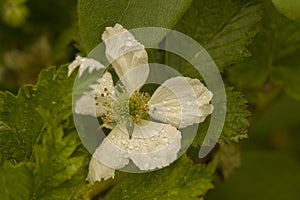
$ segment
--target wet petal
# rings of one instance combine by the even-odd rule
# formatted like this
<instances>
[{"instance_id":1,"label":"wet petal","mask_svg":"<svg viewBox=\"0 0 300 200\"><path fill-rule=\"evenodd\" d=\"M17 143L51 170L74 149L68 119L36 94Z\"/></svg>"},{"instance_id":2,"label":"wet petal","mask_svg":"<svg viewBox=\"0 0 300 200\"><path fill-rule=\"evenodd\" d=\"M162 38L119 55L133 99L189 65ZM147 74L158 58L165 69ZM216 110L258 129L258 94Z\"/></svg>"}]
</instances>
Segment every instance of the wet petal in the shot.
<instances>
[{"instance_id":1,"label":"wet petal","mask_svg":"<svg viewBox=\"0 0 300 200\"><path fill-rule=\"evenodd\" d=\"M129 142L129 135L123 131L117 126L116 126L103 141L100 145L96 150L93 156L99 161L105 165L111 168L116 169L120 169L127 165L129 163L128 152L127 154L127 149Z\"/></svg>"},{"instance_id":2,"label":"wet petal","mask_svg":"<svg viewBox=\"0 0 300 200\"><path fill-rule=\"evenodd\" d=\"M181 148L181 133L173 126L169 124L164 124L153 122L146 125L143 130L140 126L138 129L134 129L134 131L128 147L129 153L130 158L139 169L144 170L148 170L159 169L168 166L178 158L177 154ZM144 136L145 132L151 133L149 138ZM156 131L156 134L152 134L153 131Z\"/></svg>"},{"instance_id":3,"label":"wet petal","mask_svg":"<svg viewBox=\"0 0 300 200\"><path fill-rule=\"evenodd\" d=\"M106 68L101 64L101 63L96 60L89 58L84 58L80 56L77 56L73 62L68 66L68 76L70 76L75 69L79 66L80 66L79 71L79 77L81 77L84 71L87 69L88 69L90 74L95 69L97 70Z\"/></svg>"},{"instance_id":4,"label":"wet petal","mask_svg":"<svg viewBox=\"0 0 300 200\"><path fill-rule=\"evenodd\" d=\"M208 115L212 113L213 106L209 103L212 97L212 93L197 79L192 79L184 77L174 77L164 82L154 93L148 103L150 108L149 115L155 119L159 120L163 122L171 124L178 128L183 128L193 124L202 122Z\"/></svg>"},{"instance_id":5,"label":"wet petal","mask_svg":"<svg viewBox=\"0 0 300 200\"><path fill-rule=\"evenodd\" d=\"M88 175L86 179L88 181L92 184L93 184L97 181L99 181L99 183L102 179L106 180L110 178L114 178L115 172L115 170L111 168L110 168L103 164L93 157L92 157L90 162L89 165L89 170Z\"/></svg>"},{"instance_id":6,"label":"wet petal","mask_svg":"<svg viewBox=\"0 0 300 200\"><path fill-rule=\"evenodd\" d=\"M112 64L114 68L120 79L125 86L130 95L134 90L138 90L145 82L149 74L148 57L147 53L143 45L139 43L129 31L123 28L120 24L117 24L113 27L107 27L105 31L102 36L102 38L106 45L106 55L108 59Z\"/></svg>"},{"instance_id":7,"label":"wet petal","mask_svg":"<svg viewBox=\"0 0 300 200\"><path fill-rule=\"evenodd\" d=\"M104 101L109 101L109 95L114 89L112 78L111 74L109 72L105 72L101 78L100 77L96 84L91 86L92 90L88 92L85 92L83 96L79 98L75 105L75 112L78 114L96 116L100 116L106 112L108 108L103 105Z\"/></svg>"}]
</instances>

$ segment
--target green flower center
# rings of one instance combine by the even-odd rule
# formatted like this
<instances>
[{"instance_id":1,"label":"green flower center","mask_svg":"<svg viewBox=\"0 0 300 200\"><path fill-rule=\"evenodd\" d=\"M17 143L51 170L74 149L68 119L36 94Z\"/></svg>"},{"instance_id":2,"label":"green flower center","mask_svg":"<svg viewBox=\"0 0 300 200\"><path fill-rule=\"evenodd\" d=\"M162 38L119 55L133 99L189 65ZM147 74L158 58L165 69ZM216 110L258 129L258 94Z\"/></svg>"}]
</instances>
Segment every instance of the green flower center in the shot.
<instances>
[{"instance_id":1,"label":"green flower center","mask_svg":"<svg viewBox=\"0 0 300 200\"><path fill-rule=\"evenodd\" d=\"M112 127L117 123L123 123L131 127L133 126L133 123L138 123L142 120L140 119L145 119L149 110L149 106L147 104L151 96L147 93L135 91L132 95L131 98L128 94L124 93L118 93L115 99L117 100L112 100L110 101L110 105L106 104L105 106L109 106L111 108L100 118L104 121L104 126L111 127Z\"/></svg>"}]
</instances>

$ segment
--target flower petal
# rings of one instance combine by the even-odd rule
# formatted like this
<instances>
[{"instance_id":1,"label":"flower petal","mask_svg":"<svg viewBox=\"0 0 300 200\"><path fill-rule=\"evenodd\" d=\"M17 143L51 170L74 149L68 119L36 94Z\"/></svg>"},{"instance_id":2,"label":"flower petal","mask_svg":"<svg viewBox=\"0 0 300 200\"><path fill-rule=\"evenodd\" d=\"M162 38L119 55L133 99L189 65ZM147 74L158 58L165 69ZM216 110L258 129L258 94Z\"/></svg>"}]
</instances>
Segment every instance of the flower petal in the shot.
<instances>
[{"instance_id":1,"label":"flower petal","mask_svg":"<svg viewBox=\"0 0 300 200\"><path fill-rule=\"evenodd\" d=\"M140 128L134 130L130 143L128 147L129 153L130 158L139 169L144 170L148 170L159 169L167 166L178 158L177 154L181 148L181 133L173 126L169 124L164 124L152 122L145 126L144 130ZM156 134L146 138L145 139L143 131L151 133L153 130L157 131Z\"/></svg>"},{"instance_id":2,"label":"flower petal","mask_svg":"<svg viewBox=\"0 0 300 200\"><path fill-rule=\"evenodd\" d=\"M101 63L96 60L89 58L82 58L81 56L77 56L73 62L68 66L68 76L70 76L75 69L79 66L80 66L79 71L79 77L81 77L84 71L87 69L89 70L89 74L90 73L95 69L100 70L98 69L103 69L105 68Z\"/></svg>"},{"instance_id":3,"label":"flower petal","mask_svg":"<svg viewBox=\"0 0 300 200\"><path fill-rule=\"evenodd\" d=\"M129 162L128 154L127 153L127 149L129 142L129 135L123 131L117 126L116 126L103 141L100 145L96 150L93 156L99 161L109 167L115 169L120 169L127 165Z\"/></svg>"},{"instance_id":4,"label":"flower petal","mask_svg":"<svg viewBox=\"0 0 300 200\"><path fill-rule=\"evenodd\" d=\"M83 96L81 96L79 100L76 102L75 111L78 114L95 116L96 112L96 116L100 116L105 113L106 113L107 109L103 104L103 102L108 100L108 94L110 94L114 89L112 78L111 74L109 72L105 72L102 77L98 79L97 84L90 86L93 89L89 92L85 92Z\"/></svg>"},{"instance_id":5,"label":"flower petal","mask_svg":"<svg viewBox=\"0 0 300 200\"><path fill-rule=\"evenodd\" d=\"M105 31L102 36L102 40L106 43L106 55L108 59L112 64L115 70L123 84L124 84L127 91L130 95L134 90L138 90L145 82L149 74L148 57L147 53L143 45L139 43L129 31L123 28L120 24L117 24L113 27L107 27Z\"/></svg>"},{"instance_id":6,"label":"flower petal","mask_svg":"<svg viewBox=\"0 0 300 200\"><path fill-rule=\"evenodd\" d=\"M208 115L212 113L213 109L213 105L209 103L212 98L212 94L200 81L196 79L192 79L185 77L174 77L164 82L154 93L148 103L150 108L149 115L155 119L171 124L178 128L183 128L193 124L203 122Z\"/></svg>"},{"instance_id":7,"label":"flower petal","mask_svg":"<svg viewBox=\"0 0 300 200\"><path fill-rule=\"evenodd\" d=\"M106 180L110 178L114 178L115 172L115 170L111 168L108 167L100 162L96 159L95 159L93 155L89 164L89 170L88 175L86 179L88 181L92 184L93 184L97 181L99 181L99 183L102 179Z\"/></svg>"}]
</instances>

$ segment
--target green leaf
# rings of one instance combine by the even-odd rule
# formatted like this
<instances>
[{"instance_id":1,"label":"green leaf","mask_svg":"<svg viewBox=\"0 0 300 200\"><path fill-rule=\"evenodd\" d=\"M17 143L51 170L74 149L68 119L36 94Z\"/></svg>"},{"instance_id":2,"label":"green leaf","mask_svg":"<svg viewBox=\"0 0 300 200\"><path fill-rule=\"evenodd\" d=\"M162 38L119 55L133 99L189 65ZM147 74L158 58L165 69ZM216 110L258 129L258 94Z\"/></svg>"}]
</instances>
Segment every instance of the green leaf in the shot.
<instances>
[{"instance_id":1,"label":"green leaf","mask_svg":"<svg viewBox=\"0 0 300 200\"><path fill-rule=\"evenodd\" d=\"M32 192L31 191L33 183L32 176L33 178L32 171L32 167L31 165L26 163L22 163L15 165L9 162L7 162L1 167L0 172L0 187L1 199L4 200L24 200L31 199Z\"/></svg>"},{"instance_id":2,"label":"green leaf","mask_svg":"<svg viewBox=\"0 0 300 200\"><path fill-rule=\"evenodd\" d=\"M271 83L284 88L288 95L300 100L300 91L298 86L300 83L300 78L299 80L300 72L299 68L300 66L299 56L300 50L300 25L295 22L289 20L280 14L269 1L265 1L264 5L265 9L265 17L262 23L262 27L260 32L257 36L251 50L253 56L244 60L245 61L229 69L228 72L230 82L236 85L247 92L251 89L260 89L266 83ZM252 99L257 99L256 97Z\"/></svg>"},{"instance_id":3,"label":"green leaf","mask_svg":"<svg viewBox=\"0 0 300 200\"><path fill-rule=\"evenodd\" d=\"M236 144L226 144L224 141L220 141L219 146L219 150L216 154L216 159L218 160L218 164L220 167L224 179L228 179L240 166L240 152Z\"/></svg>"},{"instance_id":4,"label":"green leaf","mask_svg":"<svg viewBox=\"0 0 300 200\"><path fill-rule=\"evenodd\" d=\"M74 80L74 76L70 78L67 77L67 67L61 67L57 72L55 68L50 68L41 72L37 86L27 85L20 89L17 96L7 92L0 92L0 149L5 159L10 159L18 162L29 158L32 152L32 146L40 134L47 122L57 123L58 124L69 118L72 114L72 89ZM50 114L46 116L40 110L47 110Z\"/></svg>"},{"instance_id":5,"label":"green leaf","mask_svg":"<svg viewBox=\"0 0 300 200\"><path fill-rule=\"evenodd\" d=\"M262 11L262 6L258 1L234 0L225 1L213 0L208 1L202 0L194 1L190 8L176 26L175 29L184 33L190 36L200 43L208 52L221 70L225 67L229 66L238 62L244 58L250 55L246 47L251 41L258 31L258 23L261 19Z\"/></svg>"},{"instance_id":6,"label":"green leaf","mask_svg":"<svg viewBox=\"0 0 300 200\"><path fill-rule=\"evenodd\" d=\"M116 23L123 25L126 29L130 29L142 27L157 27L172 28L186 11L193 0L172 0L166 1L154 0L150 1L128 0L106 0L102 1L92 0L79 0L78 6L79 14L79 25L82 39L84 43L87 52L91 51L94 47L100 43L101 35L107 26L112 26ZM158 43L163 37L157 39Z\"/></svg>"},{"instance_id":7,"label":"green leaf","mask_svg":"<svg viewBox=\"0 0 300 200\"><path fill-rule=\"evenodd\" d=\"M239 140L244 139L248 137L247 132L248 132L249 122L247 118L249 117L250 113L247 109L247 104L246 106L247 101L243 98L240 92L234 91L232 87L228 87L226 90L227 105L226 109L226 116L224 126L221 135L220 139L222 139L228 142L239 142ZM198 131L196 137L191 145L196 147L201 146L204 140L209 124L210 120L208 119L203 123L199 125Z\"/></svg>"},{"instance_id":8,"label":"green leaf","mask_svg":"<svg viewBox=\"0 0 300 200\"><path fill-rule=\"evenodd\" d=\"M84 163L84 158L81 156L72 156L76 149L80 143L78 139L76 141L75 132L64 137L63 128L54 128L53 126L49 126L43 138L42 144L36 145L34 151L35 161L22 162L16 165L6 162L0 172L0 187L1 199L5 200L14 199L31 199L52 200L69 199L73 194L79 190L79 188L84 181L84 177L81 176L80 171Z\"/></svg>"},{"instance_id":9,"label":"green leaf","mask_svg":"<svg viewBox=\"0 0 300 200\"><path fill-rule=\"evenodd\" d=\"M240 92L237 92L232 89L234 88L228 87L230 88L226 88L227 102L227 109L225 122L221 137L223 139L227 142L237 142L240 140L248 137L247 135L249 124L247 117L248 118L250 114L250 113L247 109L247 104L246 106L247 101L243 98Z\"/></svg>"},{"instance_id":10,"label":"green leaf","mask_svg":"<svg viewBox=\"0 0 300 200\"><path fill-rule=\"evenodd\" d=\"M108 199L158 199L162 200L167 199L199 199L199 195L200 196L206 193L209 189L213 188L212 181L212 176L214 172L215 168L215 163L212 163L206 166L202 165L193 165L187 156L184 156L170 166L159 171L141 174L130 174L124 181L108 194Z\"/></svg>"},{"instance_id":11,"label":"green leaf","mask_svg":"<svg viewBox=\"0 0 300 200\"><path fill-rule=\"evenodd\" d=\"M272 0L273 3L280 12L290 19L295 20L296 20L300 21L300 11L299 13L300 7L300 1L298 0Z\"/></svg>"}]
</instances>

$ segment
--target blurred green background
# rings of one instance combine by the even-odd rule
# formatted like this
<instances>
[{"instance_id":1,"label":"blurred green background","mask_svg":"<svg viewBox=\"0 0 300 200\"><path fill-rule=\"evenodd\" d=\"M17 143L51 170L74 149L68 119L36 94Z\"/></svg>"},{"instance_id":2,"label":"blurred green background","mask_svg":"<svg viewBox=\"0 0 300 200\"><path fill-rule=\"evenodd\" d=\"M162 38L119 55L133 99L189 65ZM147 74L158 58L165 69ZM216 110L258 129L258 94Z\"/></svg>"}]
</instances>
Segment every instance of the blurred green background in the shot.
<instances>
[{"instance_id":1,"label":"blurred green background","mask_svg":"<svg viewBox=\"0 0 300 200\"><path fill-rule=\"evenodd\" d=\"M250 118L251 124L249 128L249 139L242 141L238 146L241 150L241 167L225 180L215 178L216 189L211 191L206 195L205 199L212 200L216 199L245 200L251 199L294 200L300 200L300 82L300 26L298 22L292 21L276 10L270 1L264 1L264 18L261 24L261 29L250 48L253 56L230 68L224 72L224 81L242 91L249 102L249 109L252 114ZM74 59L76 53L83 53L80 43L80 36L77 25L77 19L76 0L63 0L59 1L43 0L0 0L0 89L17 93L18 88L27 83L35 83L41 69L53 65L67 63ZM277 76L280 70L281 76Z\"/></svg>"}]
</instances>

